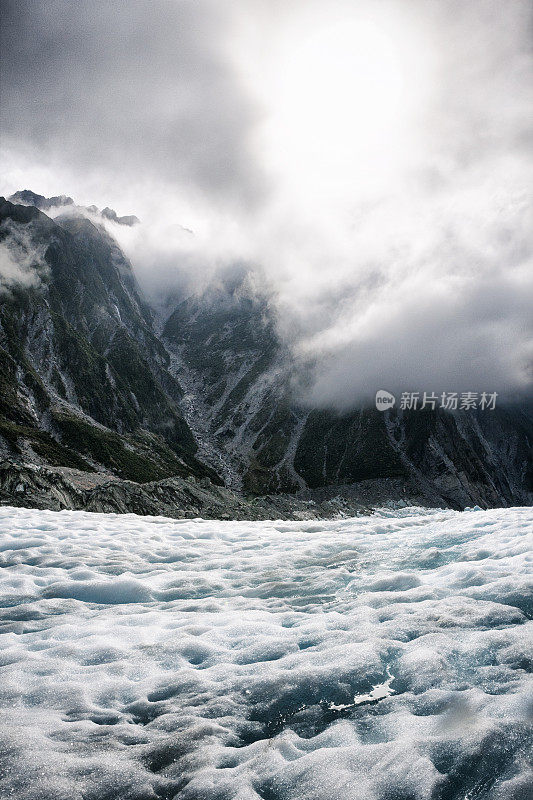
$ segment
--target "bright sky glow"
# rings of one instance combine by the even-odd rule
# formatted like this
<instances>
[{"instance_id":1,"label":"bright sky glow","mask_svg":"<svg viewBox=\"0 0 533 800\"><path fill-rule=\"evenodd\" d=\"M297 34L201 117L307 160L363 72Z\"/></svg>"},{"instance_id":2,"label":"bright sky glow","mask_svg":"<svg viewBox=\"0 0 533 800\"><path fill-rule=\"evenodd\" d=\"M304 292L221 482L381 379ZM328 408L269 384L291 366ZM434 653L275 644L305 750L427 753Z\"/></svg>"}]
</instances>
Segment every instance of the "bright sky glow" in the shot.
<instances>
[{"instance_id":1,"label":"bright sky glow","mask_svg":"<svg viewBox=\"0 0 533 800\"><path fill-rule=\"evenodd\" d=\"M340 13L337 19L314 17L307 23L304 17L295 19L286 38L281 37L279 49L273 48L263 76L264 82L263 98L266 112L260 135L261 156L292 193L298 192L305 207L315 196L319 201L358 201L382 190L383 185L398 177L409 164L409 153L417 144L417 113L427 94L431 65L425 49L417 38L417 30L391 14L381 18L369 16L349 17ZM256 92L261 81L254 80Z\"/></svg>"}]
</instances>

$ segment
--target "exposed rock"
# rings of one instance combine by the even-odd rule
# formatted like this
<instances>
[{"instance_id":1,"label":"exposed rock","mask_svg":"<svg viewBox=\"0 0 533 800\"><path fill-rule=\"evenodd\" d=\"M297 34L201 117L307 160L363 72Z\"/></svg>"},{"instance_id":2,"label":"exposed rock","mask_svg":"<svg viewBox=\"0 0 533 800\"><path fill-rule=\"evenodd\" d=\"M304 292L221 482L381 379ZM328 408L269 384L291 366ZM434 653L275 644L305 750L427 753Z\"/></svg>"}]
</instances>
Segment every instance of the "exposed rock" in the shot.
<instances>
[{"instance_id":1,"label":"exposed rock","mask_svg":"<svg viewBox=\"0 0 533 800\"><path fill-rule=\"evenodd\" d=\"M141 481L177 475L208 475L217 480L216 474L194 457L197 445L178 405L183 390L167 369L170 357L153 332L152 313L141 296L128 261L103 228L95 226L87 218L68 216L53 220L33 206L14 205L0 198L0 241L9 239L13 225L23 229L28 246L42 251L49 271L37 289L13 290L0 304L0 453L19 459L30 447L40 463L85 469L102 468L123 478Z\"/></svg>"},{"instance_id":2,"label":"exposed rock","mask_svg":"<svg viewBox=\"0 0 533 800\"><path fill-rule=\"evenodd\" d=\"M430 507L459 507L455 504L448 502L429 485L425 487L401 478L366 480L350 485L301 490L293 494L279 494L259 496L245 496L228 488L215 485L207 478L189 480L178 477L141 484L98 473L90 473L68 468L55 468L5 461L0 464L0 505L7 505L56 510L68 509L110 513L130 513L178 518L192 518L250 520L277 519L314 519L352 516L371 513L372 509L385 507L399 508L411 505Z\"/></svg>"},{"instance_id":3,"label":"exposed rock","mask_svg":"<svg viewBox=\"0 0 533 800\"><path fill-rule=\"evenodd\" d=\"M278 336L270 293L256 275L241 269L215 278L202 293L168 299L166 318L157 318L139 290L130 263L102 225L94 221L99 209L90 207L90 219L67 197L44 198L27 190L13 195L22 205L0 199L0 241L9 241L15 226L25 247L38 254L38 280L4 293L0 307L0 459L105 476L106 489L100 485L72 494L80 479L65 481L66 472L56 472L62 496L78 498L68 502L109 504L109 510L136 510L142 513L193 513L230 515L311 513L304 504L326 503L321 512L330 515L339 495L351 508L404 496L429 505L450 507L525 505L533 503L533 405L524 401L488 412L390 411L359 407L349 413L303 408L294 389L295 375L302 376ZM18 502L33 495L16 487L21 482L5 484L4 498ZM40 208L62 207L68 212L51 219ZM46 504L55 496L50 485L36 494ZM103 209L108 219L116 219L112 209Z\"/></svg>"},{"instance_id":4,"label":"exposed rock","mask_svg":"<svg viewBox=\"0 0 533 800\"><path fill-rule=\"evenodd\" d=\"M48 210L54 207L58 207L74 205L74 200L70 197L64 195L47 198L41 195L37 194L30 190L21 190L13 194L9 199L12 203L17 203L25 205L32 206L44 211Z\"/></svg>"},{"instance_id":5,"label":"exposed rock","mask_svg":"<svg viewBox=\"0 0 533 800\"><path fill-rule=\"evenodd\" d=\"M400 480L364 481L357 485L318 490L308 490L292 495L282 494L257 497L245 497L227 488L215 485L207 478L188 480L177 477L141 484L98 473L90 473L68 468L55 468L4 461L0 465L0 505L9 505L56 510L69 509L97 512L132 513L144 515L158 515L176 518L197 517L221 519L257 520L266 519L317 519L368 513L373 507L390 505L398 508L410 504L432 506L438 505L438 498L422 492L418 488Z\"/></svg>"},{"instance_id":6,"label":"exposed rock","mask_svg":"<svg viewBox=\"0 0 533 800\"><path fill-rule=\"evenodd\" d=\"M116 212L112 208L106 207L100 212L103 217L115 222L118 224L125 225L131 227L137 224L141 221L134 215L118 216Z\"/></svg>"},{"instance_id":7,"label":"exposed rock","mask_svg":"<svg viewBox=\"0 0 533 800\"><path fill-rule=\"evenodd\" d=\"M84 206L77 206L71 197L63 195L46 198L45 196L37 194L30 190L22 190L15 193L8 198L11 203L35 207L43 211L49 211L52 209L64 208L82 213L86 211L95 216L99 216L121 225L125 225L131 227L141 222L135 215L130 215L118 216L115 210L107 207L100 211L96 205Z\"/></svg>"},{"instance_id":8,"label":"exposed rock","mask_svg":"<svg viewBox=\"0 0 533 800\"><path fill-rule=\"evenodd\" d=\"M347 413L306 409L296 402L292 384L295 370L289 355L277 337L267 292L255 286L249 275L242 272L180 302L163 327L163 342L173 357L169 367L186 389L189 404L182 407L198 441L204 444L200 451L204 460L215 452L223 453L225 470L233 478L233 485L258 494L359 483L364 480L401 478L417 482L447 505L462 507L472 502L486 506L533 503L533 405L523 402L491 411L394 410L382 412L372 408L359 408Z\"/></svg>"}]
</instances>

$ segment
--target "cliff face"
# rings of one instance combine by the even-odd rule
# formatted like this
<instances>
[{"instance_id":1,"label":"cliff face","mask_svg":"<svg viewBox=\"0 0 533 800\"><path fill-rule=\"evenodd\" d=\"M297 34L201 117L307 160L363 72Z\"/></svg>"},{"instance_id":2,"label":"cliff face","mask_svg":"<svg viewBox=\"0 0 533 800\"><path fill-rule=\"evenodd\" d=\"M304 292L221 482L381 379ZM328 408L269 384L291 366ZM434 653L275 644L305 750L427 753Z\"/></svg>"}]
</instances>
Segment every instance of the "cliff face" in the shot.
<instances>
[{"instance_id":1,"label":"cliff face","mask_svg":"<svg viewBox=\"0 0 533 800\"><path fill-rule=\"evenodd\" d=\"M452 507L527 504L533 502L533 416L531 404L479 412L355 410L347 414L305 408L297 401L291 357L277 337L269 298L245 272L212 284L202 294L179 298L167 318L155 324L153 313L141 295L129 262L102 226L73 211L52 219L33 205L20 205L0 200L0 240L13 263L23 264L24 273L0 285L0 455L13 462L72 468L152 485L169 478L205 478L245 495L330 493L369 481L380 487L403 486L411 500Z\"/></svg>"},{"instance_id":2,"label":"cliff face","mask_svg":"<svg viewBox=\"0 0 533 800\"><path fill-rule=\"evenodd\" d=\"M163 341L173 357L170 367L195 398L192 417L203 422L202 438L225 452L236 483L253 493L286 492L351 484L366 480L398 479L415 483L423 494L434 497L434 502L459 508L469 504L496 505L532 502L533 493L533 416L531 404L497 409L493 411L465 411L452 414L438 410L381 412L371 407L343 414L325 410L310 410L296 403L290 357L276 337L268 296L253 291L247 275L239 281L229 282L183 301L169 317L163 330Z\"/></svg>"},{"instance_id":3,"label":"cliff face","mask_svg":"<svg viewBox=\"0 0 533 800\"><path fill-rule=\"evenodd\" d=\"M0 204L0 237L13 259L24 257L38 279L21 287L16 281L3 290L0 309L0 349L1 371L0 441L4 455L31 461L89 469L105 469L132 480L151 480L175 474L215 475L195 458L196 442L179 408L181 388L167 371L169 356L153 332L151 312L139 294L129 263L106 232L83 217L59 217L54 221L34 207L18 206L2 200Z\"/></svg>"}]
</instances>

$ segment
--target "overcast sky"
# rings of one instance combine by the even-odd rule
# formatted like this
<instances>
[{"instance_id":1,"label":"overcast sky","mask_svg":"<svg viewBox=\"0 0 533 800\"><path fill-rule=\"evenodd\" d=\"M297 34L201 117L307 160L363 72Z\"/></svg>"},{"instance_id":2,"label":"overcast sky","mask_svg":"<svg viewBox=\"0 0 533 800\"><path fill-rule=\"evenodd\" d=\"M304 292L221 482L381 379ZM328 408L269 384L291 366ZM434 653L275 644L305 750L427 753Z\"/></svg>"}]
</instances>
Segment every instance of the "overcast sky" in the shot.
<instances>
[{"instance_id":1,"label":"overcast sky","mask_svg":"<svg viewBox=\"0 0 533 800\"><path fill-rule=\"evenodd\" d=\"M81 203L115 207L119 214L137 214L143 221L139 229L117 231L145 289L155 295L169 287L200 284L217 270L238 262L262 271L274 287L280 332L298 355L318 362L310 396L313 403L348 407L381 388L393 390L504 391L531 386L533 352L532 175L532 10L527 0L135 0L2 0L2 192L26 188L48 195L67 193Z\"/></svg>"}]
</instances>

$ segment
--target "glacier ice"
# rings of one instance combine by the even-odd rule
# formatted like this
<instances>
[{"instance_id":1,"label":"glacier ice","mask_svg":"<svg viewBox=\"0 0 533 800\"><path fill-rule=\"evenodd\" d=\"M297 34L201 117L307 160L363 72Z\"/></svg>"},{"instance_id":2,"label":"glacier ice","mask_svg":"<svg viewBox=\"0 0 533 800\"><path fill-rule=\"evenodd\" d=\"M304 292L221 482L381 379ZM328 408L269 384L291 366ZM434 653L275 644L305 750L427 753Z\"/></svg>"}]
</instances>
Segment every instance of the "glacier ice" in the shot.
<instances>
[{"instance_id":1,"label":"glacier ice","mask_svg":"<svg viewBox=\"0 0 533 800\"><path fill-rule=\"evenodd\" d=\"M63 511L55 512L1 507L0 516L0 795L25 800L155 800L160 797L198 800L525 800L533 795L530 755L533 717L533 694L530 673L533 657L532 614L533 508L464 512L403 508L358 518L307 522L220 522Z\"/></svg>"}]
</instances>

